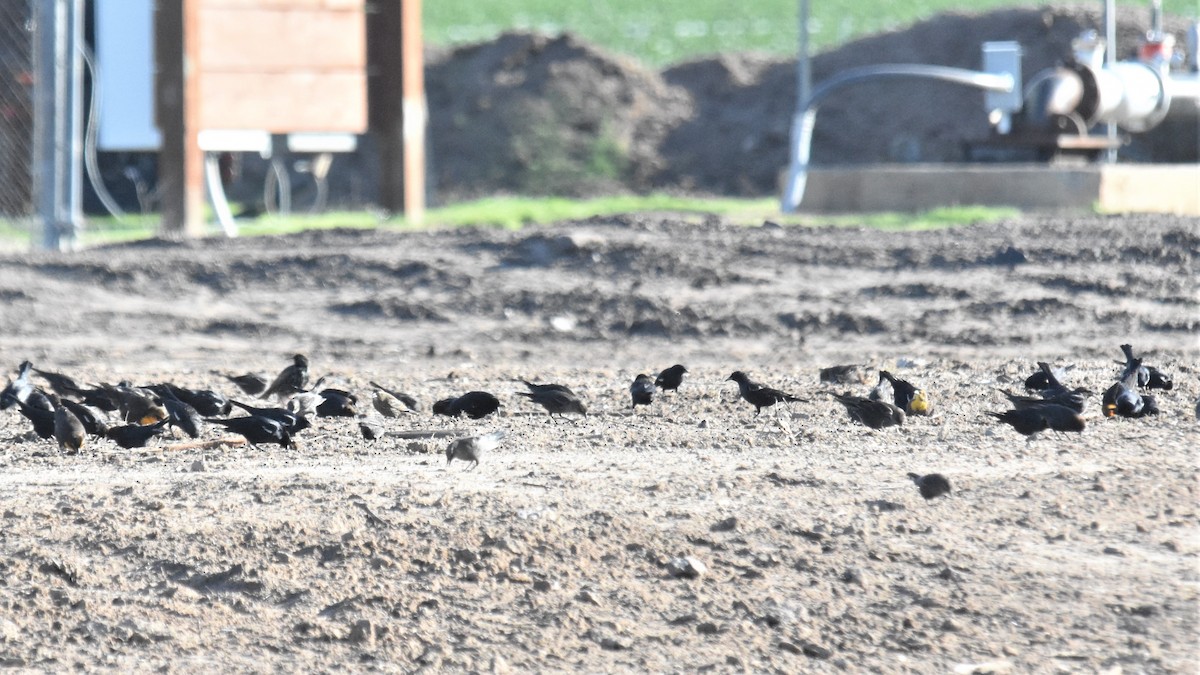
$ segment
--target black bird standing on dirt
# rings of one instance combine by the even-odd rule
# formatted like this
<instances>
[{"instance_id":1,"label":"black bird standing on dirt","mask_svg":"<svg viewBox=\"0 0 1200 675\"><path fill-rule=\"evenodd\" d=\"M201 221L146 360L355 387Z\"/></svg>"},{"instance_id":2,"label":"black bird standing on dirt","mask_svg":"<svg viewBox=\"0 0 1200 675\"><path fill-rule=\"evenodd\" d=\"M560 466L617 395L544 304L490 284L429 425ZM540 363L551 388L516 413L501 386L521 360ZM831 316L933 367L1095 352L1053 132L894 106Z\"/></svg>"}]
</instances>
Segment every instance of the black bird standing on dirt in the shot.
<instances>
[{"instance_id":1,"label":"black bird standing on dirt","mask_svg":"<svg viewBox=\"0 0 1200 675\"><path fill-rule=\"evenodd\" d=\"M70 454L75 454L79 452L84 444L86 433L83 425L70 409L60 404L54 414L54 436L59 444L60 451Z\"/></svg>"},{"instance_id":2,"label":"black bird standing on dirt","mask_svg":"<svg viewBox=\"0 0 1200 675\"><path fill-rule=\"evenodd\" d=\"M11 381L0 394L0 410L6 409L20 402L24 402L34 390L34 386L31 381L29 375L33 365L28 361L23 361L18 368L18 375L16 379Z\"/></svg>"},{"instance_id":3,"label":"black bird standing on dirt","mask_svg":"<svg viewBox=\"0 0 1200 675\"><path fill-rule=\"evenodd\" d=\"M919 490L920 495L927 501L951 492L951 486L949 480L941 474L936 473L924 475L909 472L907 476L915 483Z\"/></svg>"},{"instance_id":4,"label":"black bird standing on dirt","mask_svg":"<svg viewBox=\"0 0 1200 675\"><path fill-rule=\"evenodd\" d=\"M460 396L443 399L434 403L432 410L435 415L442 415L452 417L458 417L464 414L471 419L480 419L497 411L501 406L500 401L492 394L482 391L470 391Z\"/></svg>"},{"instance_id":5,"label":"black bird standing on dirt","mask_svg":"<svg viewBox=\"0 0 1200 675\"><path fill-rule=\"evenodd\" d=\"M253 416L265 417L279 422L289 434L294 435L305 429L310 428L311 424L307 418L284 408L265 408L255 407L232 399L230 403Z\"/></svg>"},{"instance_id":6,"label":"black bird standing on dirt","mask_svg":"<svg viewBox=\"0 0 1200 675\"><path fill-rule=\"evenodd\" d=\"M145 387L164 398L168 396L183 401L205 417L219 417L229 413L233 408L224 394L218 393L211 389L190 389L167 382L150 387Z\"/></svg>"},{"instance_id":7,"label":"black bird standing on dirt","mask_svg":"<svg viewBox=\"0 0 1200 675\"><path fill-rule=\"evenodd\" d=\"M1047 404L1057 404L1071 409L1078 413L1082 413L1085 409L1083 393L1069 392L1047 398L1020 395L1001 389L1000 391L1010 402L1015 409L1022 409L1041 406Z\"/></svg>"},{"instance_id":8,"label":"black bird standing on dirt","mask_svg":"<svg viewBox=\"0 0 1200 675\"><path fill-rule=\"evenodd\" d=\"M652 404L655 386L648 375L644 374L638 374L630 387L630 392L632 400L632 407L635 411L638 405L644 405L648 406Z\"/></svg>"},{"instance_id":9,"label":"black bird standing on dirt","mask_svg":"<svg viewBox=\"0 0 1200 675\"><path fill-rule=\"evenodd\" d=\"M224 419L210 418L205 421L224 427L231 432L242 435L249 444L256 446L262 444L277 444L285 448L292 448L296 447L287 429L276 419L255 415Z\"/></svg>"},{"instance_id":10,"label":"black bird standing on dirt","mask_svg":"<svg viewBox=\"0 0 1200 675\"><path fill-rule=\"evenodd\" d=\"M53 409L49 410L31 406L27 401L18 401L20 412L24 416L32 423L34 432L42 439L50 439L54 437L55 413Z\"/></svg>"},{"instance_id":11,"label":"black bird standing on dirt","mask_svg":"<svg viewBox=\"0 0 1200 675\"><path fill-rule=\"evenodd\" d=\"M540 385L543 387L530 392L518 392L519 396L524 396L546 409L551 419L556 414L562 417L569 413L575 413L586 416L587 410L583 402L572 392L567 388L560 385Z\"/></svg>"},{"instance_id":12,"label":"black bird standing on dirt","mask_svg":"<svg viewBox=\"0 0 1200 675\"><path fill-rule=\"evenodd\" d=\"M1140 394L1136 388L1139 367L1141 363L1140 359L1134 359L1126 368L1122 375L1122 380L1115 383L1105 392L1102 398L1102 412L1105 417L1120 416L1130 418L1137 418L1159 413L1155 398L1148 394Z\"/></svg>"},{"instance_id":13,"label":"black bird standing on dirt","mask_svg":"<svg viewBox=\"0 0 1200 675\"><path fill-rule=\"evenodd\" d=\"M881 429L886 427L903 425L906 417L904 411L891 403L846 394L832 394L836 399L845 406L850 418L872 429Z\"/></svg>"},{"instance_id":14,"label":"black bird standing on dirt","mask_svg":"<svg viewBox=\"0 0 1200 675\"><path fill-rule=\"evenodd\" d=\"M254 373L248 373L241 375L225 375L225 377L239 388L242 392L248 396L256 397L263 393L267 388L269 384L265 377Z\"/></svg>"},{"instance_id":15,"label":"black bird standing on dirt","mask_svg":"<svg viewBox=\"0 0 1200 675\"><path fill-rule=\"evenodd\" d=\"M307 383L309 363L306 357L301 354L295 354L293 358L293 364L283 369L270 385L262 394L261 398L282 397L290 396L304 391Z\"/></svg>"},{"instance_id":16,"label":"black bird standing on dirt","mask_svg":"<svg viewBox=\"0 0 1200 675\"><path fill-rule=\"evenodd\" d=\"M760 413L762 408L772 406L780 402L800 402L802 399L773 388L766 387L750 379L748 375L741 371L735 371L725 381L734 381L738 384L741 397L756 408L755 416Z\"/></svg>"},{"instance_id":17,"label":"black bird standing on dirt","mask_svg":"<svg viewBox=\"0 0 1200 675\"><path fill-rule=\"evenodd\" d=\"M1043 403L1042 405L1007 411L1003 413L986 412L986 414L1012 426L1017 432L1032 438L1035 434L1049 429L1061 432L1082 432L1086 425L1082 417L1072 409L1052 403Z\"/></svg>"},{"instance_id":18,"label":"black bird standing on dirt","mask_svg":"<svg viewBox=\"0 0 1200 675\"><path fill-rule=\"evenodd\" d=\"M688 374L688 370L681 364L676 364L661 371L655 380L653 385L665 391L678 391L683 379L684 374Z\"/></svg>"},{"instance_id":19,"label":"black bird standing on dirt","mask_svg":"<svg viewBox=\"0 0 1200 675\"><path fill-rule=\"evenodd\" d=\"M62 399L61 404L69 409L82 424L87 434L97 437L105 437L108 429L107 423L102 417L97 415L93 410L84 405L68 399Z\"/></svg>"},{"instance_id":20,"label":"black bird standing on dirt","mask_svg":"<svg viewBox=\"0 0 1200 675\"><path fill-rule=\"evenodd\" d=\"M333 388L323 388L318 392L323 400L316 406L316 414L320 417L356 417L358 413L355 407L357 403L357 396L345 390Z\"/></svg>"},{"instance_id":21,"label":"black bird standing on dirt","mask_svg":"<svg viewBox=\"0 0 1200 675\"><path fill-rule=\"evenodd\" d=\"M144 448L153 437L163 432L169 420L163 419L156 423L148 425L129 424L110 428L107 433L107 437L123 449Z\"/></svg>"},{"instance_id":22,"label":"black bird standing on dirt","mask_svg":"<svg viewBox=\"0 0 1200 675\"><path fill-rule=\"evenodd\" d=\"M1051 369L1047 368L1044 370L1039 362L1039 369L1025 380L1024 386L1027 390L1040 391L1052 386L1050 381L1058 379L1064 379L1068 371L1074 368L1074 365Z\"/></svg>"},{"instance_id":23,"label":"black bird standing on dirt","mask_svg":"<svg viewBox=\"0 0 1200 675\"><path fill-rule=\"evenodd\" d=\"M199 438L203 418L196 408L175 396L171 389L166 389L164 395L161 400L168 413L168 425L180 429L191 438Z\"/></svg>"},{"instance_id":24,"label":"black bird standing on dirt","mask_svg":"<svg viewBox=\"0 0 1200 675\"><path fill-rule=\"evenodd\" d=\"M1135 359L1131 345L1125 344L1119 346L1126 358L1124 364L1127 372L1134 361L1138 361L1137 372L1137 386L1148 389L1155 389L1172 390L1174 381L1169 376L1152 366L1147 366L1139 359ZM1124 379L1124 371L1121 378Z\"/></svg>"},{"instance_id":25,"label":"black bird standing on dirt","mask_svg":"<svg viewBox=\"0 0 1200 675\"><path fill-rule=\"evenodd\" d=\"M893 391L893 401L896 406L902 408L908 415L929 415L931 411L927 393L905 380L897 378L889 372L881 370L879 374L881 378L885 379L891 384Z\"/></svg>"}]
</instances>

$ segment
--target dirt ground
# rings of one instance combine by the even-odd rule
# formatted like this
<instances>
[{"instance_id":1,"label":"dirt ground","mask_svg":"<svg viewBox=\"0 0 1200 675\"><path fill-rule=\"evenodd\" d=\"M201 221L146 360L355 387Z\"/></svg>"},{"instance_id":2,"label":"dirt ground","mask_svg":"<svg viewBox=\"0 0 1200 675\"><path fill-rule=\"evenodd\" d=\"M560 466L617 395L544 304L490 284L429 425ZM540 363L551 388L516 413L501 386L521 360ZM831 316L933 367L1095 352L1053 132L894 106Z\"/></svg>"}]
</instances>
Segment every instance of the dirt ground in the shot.
<instances>
[{"instance_id":1,"label":"dirt ground","mask_svg":"<svg viewBox=\"0 0 1200 675\"><path fill-rule=\"evenodd\" d=\"M455 421L422 414L380 422L394 435L368 444L350 419L320 419L296 451L238 446L200 448L174 437L131 452L94 440L80 456L64 456L11 409L0 416L0 665L32 671L581 671L1191 672L1197 660L1197 423L1200 236L1195 221L1168 217L1036 217L956 229L905 233L734 224L661 215L609 218L520 231L323 231L276 238L125 245L68 255L37 253L0 256L0 360L9 376L21 359L89 381L162 381L235 393L219 373L277 372L296 351L309 355L313 371L366 397L372 379L416 395L426 412L434 399L477 388L495 392L506 406L497 418ZM1093 396L1082 435L1049 435L1030 443L982 414L1007 407L996 388L1018 388L1037 360L1076 364L1069 381L1101 392L1112 380L1123 341L1176 379L1159 398L1162 415L1139 420L1104 420ZM935 414L878 433L852 424L817 379L817 369L840 362L888 368L930 391ZM589 403L590 415L576 422L551 422L520 396L518 378L569 383ZM474 472L444 462L444 439L419 437L422 432L497 430L508 437ZM725 378L736 368L808 400L755 417ZM681 390L631 414L627 384L678 361L692 371ZM926 504L905 477L907 471L945 473L955 490ZM705 567L697 578L675 578L668 563L688 555Z\"/></svg>"}]
</instances>

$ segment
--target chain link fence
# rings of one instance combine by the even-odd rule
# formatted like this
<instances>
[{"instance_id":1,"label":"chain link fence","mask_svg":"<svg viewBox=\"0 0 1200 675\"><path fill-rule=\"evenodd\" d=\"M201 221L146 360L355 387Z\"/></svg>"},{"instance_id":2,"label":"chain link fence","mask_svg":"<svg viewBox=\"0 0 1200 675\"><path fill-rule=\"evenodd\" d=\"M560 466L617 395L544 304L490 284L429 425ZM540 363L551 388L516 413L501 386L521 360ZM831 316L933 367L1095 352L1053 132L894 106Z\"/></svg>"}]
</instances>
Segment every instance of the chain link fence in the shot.
<instances>
[{"instance_id":1,"label":"chain link fence","mask_svg":"<svg viewBox=\"0 0 1200 675\"><path fill-rule=\"evenodd\" d=\"M33 0L3 0L0 4L0 229L16 229L27 230L34 213L33 192L33 145L34 134L33 95L34 91L33 60Z\"/></svg>"}]
</instances>

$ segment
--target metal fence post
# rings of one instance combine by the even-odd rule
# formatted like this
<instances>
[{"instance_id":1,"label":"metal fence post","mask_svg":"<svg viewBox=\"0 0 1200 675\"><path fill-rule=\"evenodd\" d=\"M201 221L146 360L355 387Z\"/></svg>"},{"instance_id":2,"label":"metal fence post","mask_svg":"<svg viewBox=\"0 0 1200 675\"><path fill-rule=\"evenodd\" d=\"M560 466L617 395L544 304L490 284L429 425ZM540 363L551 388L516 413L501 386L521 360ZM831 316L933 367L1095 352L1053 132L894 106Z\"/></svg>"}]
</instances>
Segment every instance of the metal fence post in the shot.
<instances>
[{"instance_id":1,"label":"metal fence post","mask_svg":"<svg viewBox=\"0 0 1200 675\"><path fill-rule=\"evenodd\" d=\"M73 246L82 220L82 96L81 47L83 14L82 0L37 0L34 9L34 63L34 189L37 212L43 228L42 244L45 248L62 250Z\"/></svg>"}]
</instances>

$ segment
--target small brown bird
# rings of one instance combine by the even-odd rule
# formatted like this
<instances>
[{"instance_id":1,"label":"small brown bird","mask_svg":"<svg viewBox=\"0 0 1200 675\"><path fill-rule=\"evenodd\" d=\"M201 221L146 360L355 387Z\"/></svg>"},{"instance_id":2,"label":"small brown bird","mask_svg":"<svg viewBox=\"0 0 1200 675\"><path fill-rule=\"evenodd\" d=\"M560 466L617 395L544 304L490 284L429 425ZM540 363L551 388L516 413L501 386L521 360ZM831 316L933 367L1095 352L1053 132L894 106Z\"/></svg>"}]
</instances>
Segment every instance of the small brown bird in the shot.
<instances>
[{"instance_id":1,"label":"small brown bird","mask_svg":"<svg viewBox=\"0 0 1200 675\"><path fill-rule=\"evenodd\" d=\"M922 475L910 472L906 475L915 483L919 490L920 495L926 500L930 500L944 494L951 493L951 487L950 483L946 477L937 473Z\"/></svg>"},{"instance_id":2,"label":"small brown bird","mask_svg":"<svg viewBox=\"0 0 1200 675\"><path fill-rule=\"evenodd\" d=\"M267 388L269 384L266 378L258 374L252 373L247 373L242 375L226 375L225 377L234 384L244 393L249 396L255 397L263 393Z\"/></svg>"},{"instance_id":3,"label":"small brown bird","mask_svg":"<svg viewBox=\"0 0 1200 675\"><path fill-rule=\"evenodd\" d=\"M478 436L470 436L456 439L450 442L446 450L447 466L455 459L466 461L472 463L468 470L472 470L478 466L480 456L497 448L505 435L505 431L497 431Z\"/></svg>"},{"instance_id":4,"label":"small brown bird","mask_svg":"<svg viewBox=\"0 0 1200 675\"><path fill-rule=\"evenodd\" d=\"M292 365L283 369L262 394L261 398L267 399L273 397L285 398L304 391L308 378L309 361L303 354L294 354Z\"/></svg>"},{"instance_id":5,"label":"small brown bird","mask_svg":"<svg viewBox=\"0 0 1200 675\"><path fill-rule=\"evenodd\" d=\"M365 419L360 419L359 424L359 429L363 438L368 441L373 441L383 437L385 433L381 425L370 422Z\"/></svg>"},{"instance_id":6,"label":"small brown bird","mask_svg":"<svg viewBox=\"0 0 1200 675\"><path fill-rule=\"evenodd\" d=\"M845 406L850 418L872 429L880 429L892 426L903 426L906 417L904 411L893 404L883 401L878 401L863 397L847 394L832 394L835 398Z\"/></svg>"},{"instance_id":7,"label":"small brown bird","mask_svg":"<svg viewBox=\"0 0 1200 675\"><path fill-rule=\"evenodd\" d=\"M77 454L84 445L86 433L84 426L76 416L65 406L59 405L54 414L54 437L58 441L60 450L69 454Z\"/></svg>"},{"instance_id":8,"label":"small brown bird","mask_svg":"<svg viewBox=\"0 0 1200 675\"><path fill-rule=\"evenodd\" d=\"M386 417L395 417L399 415L419 411L419 406L415 398L405 393L386 388L370 380L370 385L378 391L372 402L376 410Z\"/></svg>"},{"instance_id":9,"label":"small brown bird","mask_svg":"<svg viewBox=\"0 0 1200 675\"><path fill-rule=\"evenodd\" d=\"M541 385L545 387L563 387L561 388L548 388L538 389L531 392L518 392L518 395L524 396L545 408L551 418L556 414L563 418L568 413L575 413L586 416L587 410L583 402L570 390L560 385Z\"/></svg>"}]
</instances>

